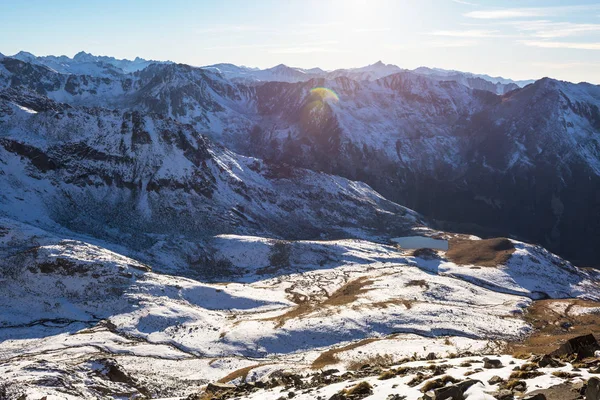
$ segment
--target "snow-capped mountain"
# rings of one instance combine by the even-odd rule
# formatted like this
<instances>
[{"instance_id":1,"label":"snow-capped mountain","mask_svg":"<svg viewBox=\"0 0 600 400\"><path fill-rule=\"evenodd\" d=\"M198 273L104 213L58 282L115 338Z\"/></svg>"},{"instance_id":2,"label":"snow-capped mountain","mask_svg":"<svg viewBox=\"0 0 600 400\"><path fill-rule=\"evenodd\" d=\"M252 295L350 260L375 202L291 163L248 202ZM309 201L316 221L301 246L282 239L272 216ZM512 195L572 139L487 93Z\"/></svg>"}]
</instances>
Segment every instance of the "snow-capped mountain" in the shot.
<instances>
[{"instance_id":1,"label":"snow-capped mountain","mask_svg":"<svg viewBox=\"0 0 600 400\"><path fill-rule=\"evenodd\" d=\"M367 66L356 68L335 70L327 74L325 78L334 79L337 77L345 77L360 81L371 81L403 71L402 69L395 65L391 64L385 64L381 61Z\"/></svg>"},{"instance_id":2,"label":"snow-capped mountain","mask_svg":"<svg viewBox=\"0 0 600 400\"><path fill-rule=\"evenodd\" d=\"M237 82L245 83L250 85L262 82L274 81L285 82L300 82L324 75L326 72L318 68L306 69L289 67L283 64L278 65L270 68L264 69L253 68L241 66L237 66L232 64L214 64L216 65L205 66L201 68L217 73L223 77L232 81Z\"/></svg>"},{"instance_id":3,"label":"snow-capped mountain","mask_svg":"<svg viewBox=\"0 0 600 400\"><path fill-rule=\"evenodd\" d=\"M82 53L71 59L33 57L21 52L19 57L0 57L0 305L0 399L162 398L347 399L364 397L415 400L441 389L459 391L458 399L477 400L529 392L592 378L600 362L571 364L546 355L561 343L547 338L549 330L564 339L599 325L600 273L578 267L539 246L508 238L487 239L435 229L445 224L454 230L514 233L549 245L574 259L598 260L600 168L600 87L545 79L498 96L499 86L475 88L480 80L440 79L378 63L364 68L330 72L279 66L262 71L226 64L197 68L182 64L129 62ZM510 356L519 345L540 355L527 360ZM413 206L437 222L393 201Z\"/></svg>"},{"instance_id":4,"label":"snow-capped mountain","mask_svg":"<svg viewBox=\"0 0 600 400\"><path fill-rule=\"evenodd\" d=\"M263 130L270 140L258 139L258 145L249 147L296 164L366 181L385 196L439 220L476 224L496 232L511 233L537 241L571 258L593 264L599 259L593 243L599 239L597 219L588 217L599 209L595 191L600 179L599 102L600 87L588 84L574 84L547 79L501 96L468 88L456 82L436 80L409 72L404 72L367 83L344 79L312 81L301 84L268 83L257 88L261 114L267 117ZM309 90L323 86L332 89L340 99L319 101Z\"/></svg>"},{"instance_id":5,"label":"snow-capped mountain","mask_svg":"<svg viewBox=\"0 0 600 400\"><path fill-rule=\"evenodd\" d=\"M12 218L50 229L64 228L146 253L142 258L155 257L154 263L165 268L188 268L190 263L200 263L211 255L201 249L202 242L219 233L258 234L263 236L292 238L331 237L397 235L408 230L421 220L417 214L384 199L365 184L283 165L273 165L254 158L240 156L198 134L193 128L157 114L69 106L40 96L8 89L0 93L0 158L6 167L0 177L3 194L0 204L0 212ZM174 253L168 262L162 263L163 251ZM177 242L165 245L177 236ZM194 250L185 247L194 243Z\"/></svg>"},{"instance_id":6,"label":"snow-capped mountain","mask_svg":"<svg viewBox=\"0 0 600 400\"><path fill-rule=\"evenodd\" d=\"M450 221L455 228L476 229L481 233L511 234L541 243L569 258L593 265L600 258L593 244L597 239L595 219L588 217L597 207L593 188L598 177L598 86L544 79L501 96L493 94L493 90L478 90L458 82L404 71L372 81L341 76L334 79L318 78L296 82L273 81L245 83L229 79L220 71L177 64L154 64L140 71L111 78L103 78L61 74L43 67L6 57L0 64L0 86L30 89L57 101L77 105L97 106L157 113L191 125L197 130L243 154L281 161L366 182L387 197L441 221ZM378 62L374 68L390 67Z\"/></svg>"},{"instance_id":7,"label":"snow-capped mountain","mask_svg":"<svg viewBox=\"0 0 600 400\"><path fill-rule=\"evenodd\" d=\"M419 74L446 80L458 80L467 81L474 78L479 78L499 86L500 87L506 86L509 87L514 87L515 84L518 87L523 87L535 82L535 80L514 80L501 77L494 77L484 74L477 74L452 70L448 70L437 68L420 67L413 70L412 71Z\"/></svg>"},{"instance_id":8,"label":"snow-capped mountain","mask_svg":"<svg viewBox=\"0 0 600 400\"><path fill-rule=\"evenodd\" d=\"M98 77L113 77L120 74L133 72L141 70L153 63L170 63L168 62L147 60L137 57L133 61L124 59L117 59L113 57L101 56L96 56L82 51L78 53L72 58L65 56L36 56L28 52L22 51L10 57L23 61L48 67L57 72L66 74L83 75Z\"/></svg>"}]
</instances>

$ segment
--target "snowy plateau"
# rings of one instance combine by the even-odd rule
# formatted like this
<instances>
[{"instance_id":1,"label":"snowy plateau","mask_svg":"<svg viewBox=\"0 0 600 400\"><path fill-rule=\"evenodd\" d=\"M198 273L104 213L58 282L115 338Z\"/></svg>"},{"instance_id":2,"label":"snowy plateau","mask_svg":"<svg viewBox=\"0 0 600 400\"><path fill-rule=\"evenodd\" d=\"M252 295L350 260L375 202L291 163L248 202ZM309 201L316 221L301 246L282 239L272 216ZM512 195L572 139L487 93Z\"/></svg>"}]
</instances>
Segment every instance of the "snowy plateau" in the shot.
<instances>
[{"instance_id":1,"label":"snowy plateau","mask_svg":"<svg viewBox=\"0 0 600 400\"><path fill-rule=\"evenodd\" d=\"M591 396L600 368L600 304L600 269L600 248L600 87L552 80L520 81L425 67L410 71L380 62L361 68L329 71L278 66L264 70L225 64L201 67L139 59L123 60L80 52L74 58L20 54L0 57L0 399L311 399L334 400L367 399L577 399Z\"/></svg>"}]
</instances>

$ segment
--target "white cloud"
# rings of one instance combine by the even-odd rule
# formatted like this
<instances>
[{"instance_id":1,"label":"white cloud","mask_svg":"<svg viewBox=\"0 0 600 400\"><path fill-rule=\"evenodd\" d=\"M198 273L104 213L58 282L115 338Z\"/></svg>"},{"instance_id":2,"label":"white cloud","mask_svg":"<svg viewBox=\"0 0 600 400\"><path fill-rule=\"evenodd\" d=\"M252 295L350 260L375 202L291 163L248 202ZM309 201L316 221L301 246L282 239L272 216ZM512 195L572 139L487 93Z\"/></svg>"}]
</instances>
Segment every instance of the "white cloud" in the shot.
<instances>
[{"instance_id":1,"label":"white cloud","mask_svg":"<svg viewBox=\"0 0 600 400\"><path fill-rule=\"evenodd\" d=\"M546 41L524 40L518 42L527 46L544 48L561 49L568 49L591 50L600 50L600 42L568 42Z\"/></svg>"}]
</instances>

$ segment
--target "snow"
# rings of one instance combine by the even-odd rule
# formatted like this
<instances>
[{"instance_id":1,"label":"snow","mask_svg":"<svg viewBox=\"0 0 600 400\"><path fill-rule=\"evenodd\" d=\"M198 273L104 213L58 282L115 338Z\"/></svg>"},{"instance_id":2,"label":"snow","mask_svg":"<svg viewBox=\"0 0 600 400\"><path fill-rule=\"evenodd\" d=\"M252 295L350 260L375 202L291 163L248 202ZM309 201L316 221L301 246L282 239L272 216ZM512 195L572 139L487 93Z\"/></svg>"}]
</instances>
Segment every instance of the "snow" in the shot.
<instances>
[{"instance_id":1,"label":"snow","mask_svg":"<svg viewBox=\"0 0 600 400\"><path fill-rule=\"evenodd\" d=\"M159 386L179 385L179 394L220 378L240 368L264 363L249 376L256 380L279 368L306 370L325 349L339 349L339 362L330 366L345 371L349 362L357 362L379 354L388 354L397 361L407 357L423 357L433 351L439 358L462 353L493 354L505 340L519 340L531 330L519 314L530 304L531 291L542 286L550 296L561 297L567 285L576 297L589 298L598 295L597 283L582 270L557 263L553 255L535 247L515 242L518 249L505 267L476 269L408 256L401 249L361 240L311 241L291 242L290 267L279 271L259 272L268 262L273 240L239 235L218 235L212 243L220 255L247 272L226 283L205 283L192 279L150 272L145 265L114 252L80 241L66 240L33 227L3 219L2 249L8 256L0 265L0 300L3 305L0 322L0 360L22 360L0 365L0 372L12 368L6 379L28 379L27 365L45 354L55 354L56 369L80 380L66 359L76 354L78 359L95 360L99 354L115 356L128 371L153 380ZM469 392L472 399L493 389L484 383L493 375L509 376L512 366L503 369L476 373L470 377L485 382ZM349 282L361 282L355 299L339 303L327 301L336 291ZM502 269L525 272L528 279L497 279L496 285L483 284L490 274L508 273ZM405 385L411 377L380 381L369 378L378 393L388 393L392 384ZM284 315L297 307L293 296L304 296L312 306L296 317ZM563 381L558 377L532 379L530 387L546 387ZM459 366L461 358L445 360L455 366L446 373L462 378L467 369ZM331 395L349 384L340 383L317 390L319 395ZM14 257L24 257L29 268L13 269ZM267 391L248 398L278 398L279 391ZM420 396L419 387L405 389L410 399ZM503 364L524 362L502 355ZM349 345L367 338L374 340L343 350ZM43 267L60 259L64 267ZM183 381L198 382L184 389L180 389ZM35 244L35 253L19 251ZM533 258L544 264L544 272L540 270ZM419 366L422 361L402 365Z\"/></svg>"}]
</instances>

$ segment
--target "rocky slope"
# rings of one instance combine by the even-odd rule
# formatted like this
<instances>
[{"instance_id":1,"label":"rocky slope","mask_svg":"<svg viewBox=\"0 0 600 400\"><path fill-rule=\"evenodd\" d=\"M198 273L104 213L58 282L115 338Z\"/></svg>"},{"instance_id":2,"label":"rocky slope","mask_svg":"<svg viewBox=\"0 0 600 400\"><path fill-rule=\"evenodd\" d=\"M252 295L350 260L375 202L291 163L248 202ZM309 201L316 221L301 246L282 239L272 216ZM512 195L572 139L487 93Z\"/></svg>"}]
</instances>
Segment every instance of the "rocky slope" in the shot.
<instances>
[{"instance_id":1,"label":"rocky slope","mask_svg":"<svg viewBox=\"0 0 600 400\"><path fill-rule=\"evenodd\" d=\"M158 113L191 125L197 130L244 154L338 175L368 183L385 196L440 221L443 227L490 234L512 235L540 243L574 261L596 266L600 256L594 243L598 240L597 214L600 207L596 190L600 168L598 136L600 122L598 86L543 79L522 89L515 89L501 96L468 87L465 79L484 79L478 76L465 74L453 81L448 71L403 71L382 77L356 77L340 72L335 79L320 78L317 70L291 72L284 66L278 66L251 84L233 78L243 73L259 73L249 68L223 65L202 69L176 64L154 64L140 71L111 78L58 73L41 66L4 57L0 67L0 86L18 89L25 88L63 103ZM277 82L276 71L286 74L300 74L308 79ZM393 66L378 63L356 72L389 71Z\"/></svg>"},{"instance_id":2,"label":"rocky slope","mask_svg":"<svg viewBox=\"0 0 600 400\"><path fill-rule=\"evenodd\" d=\"M545 335L563 339L597 330L600 286L598 271L578 268L541 247L509 239L489 239L432 230L421 215L387 199L366 184L322 172L330 172L369 182L392 199L404 199L436 217L482 223L508 231L539 218L538 228L557 232L560 247L571 223L589 230L583 244L595 237L594 219L585 220L598 173L598 87L544 80L502 96L408 72L356 80L346 76L284 82L231 81L220 71L175 64L153 64L130 73L114 60L80 55L72 63L107 67L100 73L60 72L43 63L0 56L0 305L0 399L68 398L316 398L418 398L443 384L480 380L460 390L469 399L490 399L504 389L515 395L563 385L583 385L597 366L568 358L559 367L493 353L542 351L560 344ZM269 74L321 74L319 70L291 72L281 66ZM484 359L486 355L503 363L493 371ZM554 219L545 215L547 196L556 193L549 204ZM239 155L222 144L266 159Z\"/></svg>"},{"instance_id":3,"label":"rocky slope","mask_svg":"<svg viewBox=\"0 0 600 400\"><path fill-rule=\"evenodd\" d=\"M37 95L7 90L0 93L0 152L2 192L0 210L7 216L53 229L59 226L154 255L152 248L160 255L164 250L174 256L166 264L171 266L197 264L199 269L206 256L195 242L222 233L246 233L291 239L320 237L372 237L401 234L420 222L418 214L385 199L364 184L280 164L269 164L257 159L240 156L198 134L192 127L155 114L68 106Z\"/></svg>"}]
</instances>

